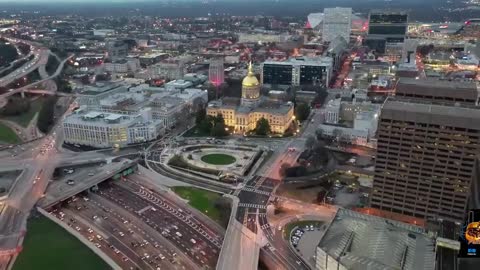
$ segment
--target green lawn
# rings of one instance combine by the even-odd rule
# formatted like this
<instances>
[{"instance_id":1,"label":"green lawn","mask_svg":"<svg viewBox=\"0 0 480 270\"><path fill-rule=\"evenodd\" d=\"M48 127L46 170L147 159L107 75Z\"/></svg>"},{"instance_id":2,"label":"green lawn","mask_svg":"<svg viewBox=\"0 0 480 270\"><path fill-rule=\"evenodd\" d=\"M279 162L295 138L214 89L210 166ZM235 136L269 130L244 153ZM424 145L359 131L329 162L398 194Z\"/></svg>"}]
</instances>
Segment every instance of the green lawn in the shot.
<instances>
[{"instance_id":1,"label":"green lawn","mask_svg":"<svg viewBox=\"0 0 480 270\"><path fill-rule=\"evenodd\" d=\"M111 269L107 264L82 243L80 241L53 222L43 216L39 218L33 218L29 220L26 238L23 244L23 250L18 257L14 265L13 270L26 270L37 269L60 270L104 270Z\"/></svg>"},{"instance_id":2,"label":"green lawn","mask_svg":"<svg viewBox=\"0 0 480 270\"><path fill-rule=\"evenodd\" d=\"M225 154L209 154L202 156L201 159L204 162L215 165L226 165L234 163L237 160L233 156Z\"/></svg>"},{"instance_id":3,"label":"green lawn","mask_svg":"<svg viewBox=\"0 0 480 270\"><path fill-rule=\"evenodd\" d=\"M283 233L284 239L288 239L290 235L291 231L297 227L299 227L303 228L307 225L313 225L315 229L320 226L325 222L317 221L303 220L305 221L300 221L289 223L286 225L283 231Z\"/></svg>"},{"instance_id":4,"label":"green lawn","mask_svg":"<svg viewBox=\"0 0 480 270\"><path fill-rule=\"evenodd\" d=\"M195 126L187 130L183 135L183 137L207 137L211 136L210 133L207 133L197 128L197 126Z\"/></svg>"},{"instance_id":5,"label":"green lawn","mask_svg":"<svg viewBox=\"0 0 480 270\"><path fill-rule=\"evenodd\" d=\"M24 127L27 127L37 112L39 112L43 104L44 100L43 98L38 98L31 102L31 105L29 111L20 115L16 116L7 116L3 117L4 119L12 121Z\"/></svg>"},{"instance_id":6,"label":"green lawn","mask_svg":"<svg viewBox=\"0 0 480 270\"><path fill-rule=\"evenodd\" d=\"M11 128L7 126L2 123L0 123L0 142L8 143L11 144L15 144L21 142L19 138L16 134Z\"/></svg>"},{"instance_id":7,"label":"green lawn","mask_svg":"<svg viewBox=\"0 0 480 270\"><path fill-rule=\"evenodd\" d=\"M221 197L221 195L216 193L196 188L188 187L173 187L172 190L178 195L184 199L188 200L188 204L193 207L205 214L215 221L219 221L220 214L218 210L214 205L215 201Z\"/></svg>"}]
</instances>

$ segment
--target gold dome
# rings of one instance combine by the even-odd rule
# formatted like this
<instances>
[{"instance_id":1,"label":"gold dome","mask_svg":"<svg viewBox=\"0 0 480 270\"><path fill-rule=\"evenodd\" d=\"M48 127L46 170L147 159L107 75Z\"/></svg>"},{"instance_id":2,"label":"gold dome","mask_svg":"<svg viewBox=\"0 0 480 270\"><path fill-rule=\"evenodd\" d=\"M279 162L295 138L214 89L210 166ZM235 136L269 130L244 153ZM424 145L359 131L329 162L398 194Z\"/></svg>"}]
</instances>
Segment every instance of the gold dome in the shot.
<instances>
[{"instance_id":1,"label":"gold dome","mask_svg":"<svg viewBox=\"0 0 480 270\"><path fill-rule=\"evenodd\" d=\"M247 76L243 79L242 84L243 86L248 87L257 86L260 84L258 80L253 71L253 67L251 63L249 63L248 72Z\"/></svg>"}]
</instances>

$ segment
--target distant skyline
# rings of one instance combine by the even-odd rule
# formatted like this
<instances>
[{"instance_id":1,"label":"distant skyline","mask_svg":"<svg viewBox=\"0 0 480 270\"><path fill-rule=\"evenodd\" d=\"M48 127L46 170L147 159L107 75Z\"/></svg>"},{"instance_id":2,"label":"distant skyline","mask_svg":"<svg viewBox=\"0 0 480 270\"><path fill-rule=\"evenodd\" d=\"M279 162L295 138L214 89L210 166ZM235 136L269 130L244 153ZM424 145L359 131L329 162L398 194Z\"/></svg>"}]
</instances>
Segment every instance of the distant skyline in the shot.
<instances>
[{"instance_id":1,"label":"distant skyline","mask_svg":"<svg viewBox=\"0 0 480 270\"><path fill-rule=\"evenodd\" d=\"M251 16L255 15L301 17L306 18L309 13L322 12L325 7L351 7L355 13L367 14L372 9L382 9L386 8L403 9L408 12L412 21L434 22L451 21L461 21L471 18L478 17L478 11L471 9L460 9L456 13L450 10L467 5L459 0L447 3L447 0L335 0L211 0L0 0L0 10L1 14L17 13L22 11L37 12L44 15L59 15L74 14L92 17L115 16L131 16L133 11L138 15L168 17L184 17L218 15L223 16Z\"/></svg>"}]
</instances>

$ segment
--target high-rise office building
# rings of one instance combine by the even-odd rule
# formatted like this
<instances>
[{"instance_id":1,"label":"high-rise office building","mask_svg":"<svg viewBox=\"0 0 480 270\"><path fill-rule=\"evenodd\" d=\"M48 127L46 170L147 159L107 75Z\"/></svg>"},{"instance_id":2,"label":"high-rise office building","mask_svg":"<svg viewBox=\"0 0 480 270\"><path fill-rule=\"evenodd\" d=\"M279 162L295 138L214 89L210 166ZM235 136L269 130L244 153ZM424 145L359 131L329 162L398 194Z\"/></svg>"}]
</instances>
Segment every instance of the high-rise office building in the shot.
<instances>
[{"instance_id":1,"label":"high-rise office building","mask_svg":"<svg viewBox=\"0 0 480 270\"><path fill-rule=\"evenodd\" d=\"M209 68L209 80L213 85L218 86L224 83L224 64L223 59L213 59L210 61Z\"/></svg>"},{"instance_id":2,"label":"high-rise office building","mask_svg":"<svg viewBox=\"0 0 480 270\"><path fill-rule=\"evenodd\" d=\"M453 102L441 102L418 98L410 99L396 97L387 99L382 109L377 132L378 140L373 191L370 202L370 206L384 211L406 215L424 220L435 220L442 219L452 221L462 221L468 204L473 202L477 206L479 200L478 187L477 158L480 148L480 109L475 106L464 104L463 107Z\"/></svg>"},{"instance_id":3,"label":"high-rise office building","mask_svg":"<svg viewBox=\"0 0 480 270\"><path fill-rule=\"evenodd\" d=\"M352 18L352 8L346 8L336 7L334 8L324 8L323 29L322 37L323 41L330 42L339 36L344 37L345 41L349 42L350 38Z\"/></svg>"},{"instance_id":4,"label":"high-rise office building","mask_svg":"<svg viewBox=\"0 0 480 270\"><path fill-rule=\"evenodd\" d=\"M262 71L261 78L262 84L277 85L328 85L332 73L333 63L333 59L329 57L309 58L301 57L296 58L292 58L287 61L279 62L281 61L267 61L262 64Z\"/></svg>"},{"instance_id":5,"label":"high-rise office building","mask_svg":"<svg viewBox=\"0 0 480 270\"><path fill-rule=\"evenodd\" d=\"M407 32L408 24L408 14L403 11L374 10L370 12L369 17L368 35L364 40L364 44L373 50L380 54L390 57L393 62L399 61L402 55L404 44L405 36Z\"/></svg>"}]
</instances>

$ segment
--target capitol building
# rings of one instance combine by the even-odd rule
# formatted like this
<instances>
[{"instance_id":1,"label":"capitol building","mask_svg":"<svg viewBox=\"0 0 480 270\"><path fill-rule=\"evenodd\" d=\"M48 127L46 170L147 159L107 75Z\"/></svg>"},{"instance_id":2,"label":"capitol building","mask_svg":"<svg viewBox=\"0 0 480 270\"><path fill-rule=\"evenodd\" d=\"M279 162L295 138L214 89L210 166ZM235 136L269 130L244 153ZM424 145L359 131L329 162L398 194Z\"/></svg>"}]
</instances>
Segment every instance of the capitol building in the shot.
<instances>
[{"instance_id":1,"label":"capitol building","mask_svg":"<svg viewBox=\"0 0 480 270\"><path fill-rule=\"evenodd\" d=\"M234 127L234 133L238 133L242 134L251 131L255 129L257 121L263 117L269 122L271 129L273 133L283 134L289 127L294 118L294 105L290 102L283 102L268 100L268 98L260 95L261 85L254 73L251 62L248 68L248 73L242 82L242 92L241 99L235 98L230 98L226 97L222 99L209 102L207 109L207 115L214 116L221 114L225 120L225 126Z\"/></svg>"}]
</instances>

